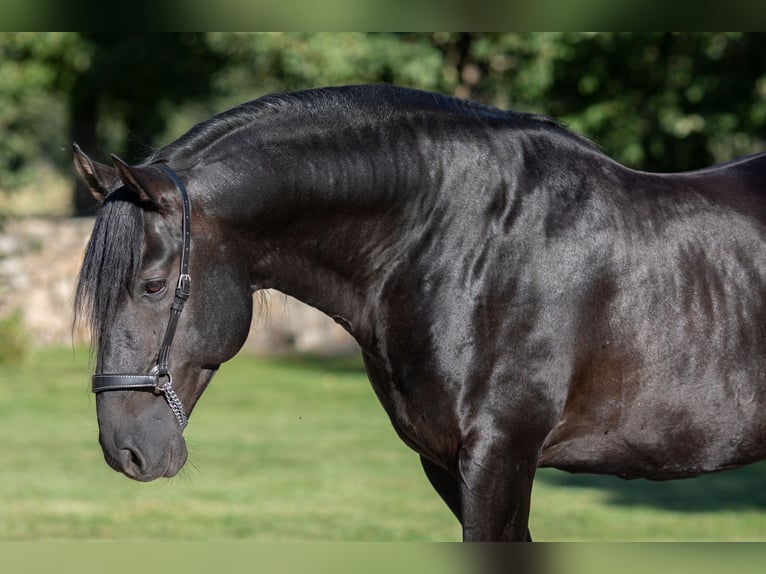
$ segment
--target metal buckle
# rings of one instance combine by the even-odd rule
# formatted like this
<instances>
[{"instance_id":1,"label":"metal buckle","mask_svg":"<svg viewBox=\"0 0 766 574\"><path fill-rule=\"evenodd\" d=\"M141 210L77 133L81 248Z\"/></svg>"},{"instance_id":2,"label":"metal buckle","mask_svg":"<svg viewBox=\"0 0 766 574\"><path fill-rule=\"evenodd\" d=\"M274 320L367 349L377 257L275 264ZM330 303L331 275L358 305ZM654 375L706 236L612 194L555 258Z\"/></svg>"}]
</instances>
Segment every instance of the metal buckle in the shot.
<instances>
[{"instance_id":1,"label":"metal buckle","mask_svg":"<svg viewBox=\"0 0 766 574\"><path fill-rule=\"evenodd\" d=\"M172 384L172 377L169 372L165 373L159 373L159 365L155 365L148 374L154 376L155 381L155 385L153 391L157 395L164 394L165 387ZM164 382L163 379L167 379Z\"/></svg>"},{"instance_id":2,"label":"metal buckle","mask_svg":"<svg viewBox=\"0 0 766 574\"><path fill-rule=\"evenodd\" d=\"M166 387L172 385L172 377L170 373L164 374L157 374L157 383L154 390L155 394L164 394ZM166 382L164 384L160 384L162 377L166 378Z\"/></svg>"},{"instance_id":3,"label":"metal buckle","mask_svg":"<svg viewBox=\"0 0 766 574\"><path fill-rule=\"evenodd\" d=\"M184 300L189 298L191 287L191 278L189 274L181 274L178 280L176 290L176 296Z\"/></svg>"}]
</instances>

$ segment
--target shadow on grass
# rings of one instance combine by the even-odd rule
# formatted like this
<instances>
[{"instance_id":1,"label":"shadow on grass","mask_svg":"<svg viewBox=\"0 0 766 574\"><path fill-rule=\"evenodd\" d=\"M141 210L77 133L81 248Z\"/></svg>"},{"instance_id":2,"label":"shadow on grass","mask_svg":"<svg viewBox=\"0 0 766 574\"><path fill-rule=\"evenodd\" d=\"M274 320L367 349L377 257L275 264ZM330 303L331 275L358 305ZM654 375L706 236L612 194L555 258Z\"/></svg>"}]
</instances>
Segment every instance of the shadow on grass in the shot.
<instances>
[{"instance_id":1,"label":"shadow on grass","mask_svg":"<svg viewBox=\"0 0 766 574\"><path fill-rule=\"evenodd\" d=\"M682 512L725 511L738 510L766 510L766 461L743 468L699 476L694 478L659 482L642 479L632 480L625 480L609 476L578 474L572 474L552 469L541 469L535 479L557 487L595 489L604 491L607 495L606 502L613 505L653 507Z\"/></svg>"}]
</instances>

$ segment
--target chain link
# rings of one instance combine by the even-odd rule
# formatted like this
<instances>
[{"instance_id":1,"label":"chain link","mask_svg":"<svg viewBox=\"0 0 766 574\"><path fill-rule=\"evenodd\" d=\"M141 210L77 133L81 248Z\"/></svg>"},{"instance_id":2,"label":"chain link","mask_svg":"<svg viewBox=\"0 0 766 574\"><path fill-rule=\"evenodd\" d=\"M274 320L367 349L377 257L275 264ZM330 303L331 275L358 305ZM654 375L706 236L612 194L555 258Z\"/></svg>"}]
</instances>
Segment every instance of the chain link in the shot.
<instances>
[{"instance_id":1,"label":"chain link","mask_svg":"<svg viewBox=\"0 0 766 574\"><path fill-rule=\"evenodd\" d=\"M188 419L184 411L183 406L178 396L172 388L170 379L167 383L160 388L167 402L169 407L175 416L183 432L188 423Z\"/></svg>"}]
</instances>

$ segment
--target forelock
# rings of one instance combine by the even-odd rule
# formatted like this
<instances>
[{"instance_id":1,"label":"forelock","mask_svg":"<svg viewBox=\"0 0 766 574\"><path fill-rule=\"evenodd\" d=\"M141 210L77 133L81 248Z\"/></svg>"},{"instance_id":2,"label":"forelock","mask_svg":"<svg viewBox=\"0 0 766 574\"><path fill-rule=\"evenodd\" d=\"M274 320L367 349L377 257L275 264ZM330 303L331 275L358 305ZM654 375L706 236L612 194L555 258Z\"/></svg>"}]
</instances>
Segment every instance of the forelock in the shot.
<instances>
[{"instance_id":1,"label":"forelock","mask_svg":"<svg viewBox=\"0 0 766 574\"><path fill-rule=\"evenodd\" d=\"M140 267L143 248L143 211L132 194L123 188L114 192L107 197L98 214L84 256L75 294L75 323L83 319L89 325L91 333L91 346L101 347L111 325L121 295L134 278Z\"/></svg>"}]
</instances>

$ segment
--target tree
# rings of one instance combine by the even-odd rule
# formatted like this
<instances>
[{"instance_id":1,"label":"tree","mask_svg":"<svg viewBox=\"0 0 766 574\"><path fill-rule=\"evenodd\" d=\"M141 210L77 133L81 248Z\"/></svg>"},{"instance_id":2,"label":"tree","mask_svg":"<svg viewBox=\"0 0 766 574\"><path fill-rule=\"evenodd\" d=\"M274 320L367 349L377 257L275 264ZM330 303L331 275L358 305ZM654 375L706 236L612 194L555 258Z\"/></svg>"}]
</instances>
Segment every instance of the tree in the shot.
<instances>
[{"instance_id":1,"label":"tree","mask_svg":"<svg viewBox=\"0 0 766 574\"><path fill-rule=\"evenodd\" d=\"M549 90L547 111L569 120L574 127L586 131L620 160L641 169L663 171L699 168L716 161L728 160L735 156L762 150L766 124L766 35L734 33L654 33L563 36L568 46L554 64L554 82Z\"/></svg>"},{"instance_id":2,"label":"tree","mask_svg":"<svg viewBox=\"0 0 766 574\"><path fill-rule=\"evenodd\" d=\"M84 33L80 36L88 46L91 55L89 64L74 80L69 99L69 110L73 138L90 153L99 154L103 141L110 139L111 149L122 150L128 161L137 160L146 154L155 136L164 129L173 108L191 100L209 98L213 88L212 77L225 64L225 57L209 47L204 34L126 33ZM74 199L76 215L92 214L94 201L86 187L78 182ZM114 134L119 134L118 138L105 136L106 126Z\"/></svg>"},{"instance_id":3,"label":"tree","mask_svg":"<svg viewBox=\"0 0 766 574\"><path fill-rule=\"evenodd\" d=\"M0 37L0 128L2 132L0 139L0 190L10 190L30 180L35 166L40 162L58 163L63 143L66 138L67 127L62 97L68 86L70 72L83 55L75 33L2 33Z\"/></svg>"},{"instance_id":4,"label":"tree","mask_svg":"<svg viewBox=\"0 0 766 574\"><path fill-rule=\"evenodd\" d=\"M212 78L225 64L226 56L210 48L204 34L92 33L6 33L0 35L0 121L3 133L0 143L0 189L9 190L28 180L36 164L42 161L56 165L69 172L71 164L71 142L75 140L96 157L106 148L134 160L145 154L153 139L163 130L175 107L185 102L209 98L213 88ZM73 202L76 215L92 215L95 203L87 189L77 182Z\"/></svg>"}]
</instances>

